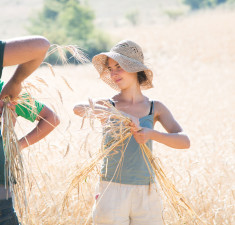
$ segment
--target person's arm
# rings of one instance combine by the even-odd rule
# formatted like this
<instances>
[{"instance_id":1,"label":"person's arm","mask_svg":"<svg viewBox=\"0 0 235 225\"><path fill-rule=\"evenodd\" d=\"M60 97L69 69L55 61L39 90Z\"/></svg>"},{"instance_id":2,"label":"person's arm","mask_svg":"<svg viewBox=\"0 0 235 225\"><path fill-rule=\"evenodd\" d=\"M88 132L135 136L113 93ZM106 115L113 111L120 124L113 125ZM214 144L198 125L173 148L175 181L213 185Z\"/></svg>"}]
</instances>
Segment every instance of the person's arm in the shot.
<instances>
[{"instance_id":1,"label":"person's arm","mask_svg":"<svg viewBox=\"0 0 235 225\"><path fill-rule=\"evenodd\" d=\"M22 37L14 39L8 40L6 42L3 59L3 67L7 66L18 65L14 73L8 82L4 86L0 95L0 99L4 99L7 95L12 99L18 96L22 88L21 82L25 79L37 69L43 61L48 49L49 49L50 45L49 41L45 38L41 36L29 36L27 37Z\"/></svg>"},{"instance_id":2,"label":"person's arm","mask_svg":"<svg viewBox=\"0 0 235 225\"><path fill-rule=\"evenodd\" d=\"M98 116L96 117L102 120L107 118L107 116L111 111L109 107L105 106L104 101L98 101L96 102L92 102L90 105L89 102L81 102L74 106L73 110L75 114L81 117L87 117L88 115L88 111L92 110L91 109L91 107L93 107L92 114Z\"/></svg>"},{"instance_id":3,"label":"person's arm","mask_svg":"<svg viewBox=\"0 0 235 225\"><path fill-rule=\"evenodd\" d=\"M93 105L93 109L92 111L93 115L97 116L98 120L99 118L102 124L103 123L110 117L111 114L115 119L115 117L118 118L118 115L113 114L113 112L111 109L105 102L106 102L107 104L108 100L98 100L91 105ZM74 106L73 110L75 114L81 117L85 117L87 116L87 112L90 110L91 106L88 102L81 102ZM136 131L140 129L139 124L139 120L136 118L132 116L121 111L119 111L119 113L128 118L133 122L132 130Z\"/></svg>"},{"instance_id":4,"label":"person's arm","mask_svg":"<svg viewBox=\"0 0 235 225\"><path fill-rule=\"evenodd\" d=\"M37 118L38 122L36 127L30 132L19 140L19 145L21 150L39 141L49 134L60 122L60 121L57 115L50 109L46 106L44 104L44 106L39 114Z\"/></svg>"},{"instance_id":5,"label":"person's arm","mask_svg":"<svg viewBox=\"0 0 235 225\"><path fill-rule=\"evenodd\" d=\"M159 102L155 102L154 104L155 110L156 108L155 120L158 120L165 129L168 132L160 132L156 130L143 127L140 131L136 132L133 132L133 135L136 140L139 144L143 144L147 142L150 139L166 145L173 148L182 149L186 149L190 147L190 141L187 135L183 133L183 131L181 127L178 123L174 118L170 111L168 110L166 106Z\"/></svg>"}]
</instances>

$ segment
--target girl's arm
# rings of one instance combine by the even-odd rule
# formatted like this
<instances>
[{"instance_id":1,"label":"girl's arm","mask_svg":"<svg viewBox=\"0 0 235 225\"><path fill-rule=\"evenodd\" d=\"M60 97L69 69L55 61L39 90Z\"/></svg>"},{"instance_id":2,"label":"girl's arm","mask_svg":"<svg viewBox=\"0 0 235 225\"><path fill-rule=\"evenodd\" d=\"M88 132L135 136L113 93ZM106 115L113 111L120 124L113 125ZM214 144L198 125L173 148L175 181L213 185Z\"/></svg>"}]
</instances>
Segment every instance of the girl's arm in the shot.
<instances>
[{"instance_id":1,"label":"girl's arm","mask_svg":"<svg viewBox=\"0 0 235 225\"><path fill-rule=\"evenodd\" d=\"M158 142L166 145L173 148L181 149L185 149L190 147L190 141L187 135L183 133L182 129L166 106L159 102L155 102L154 104L155 110L156 108L154 117L155 121L159 121L168 133L162 132L160 132L152 129L146 128L142 128L141 131L135 132L133 132L133 135L138 143L142 144L145 143L150 139L154 140Z\"/></svg>"},{"instance_id":2,"label":"girl's arm","mask_svg":"<svg viewBox=\"0 0 235 225\"><path fill-rule=\"evenodd\" d=\"M108 102L108 100L103 101L99 100L93 104L94 110L93 108L92 113L96 115L98 119L100 119L102 124L103 123L110 117L111 114L114 118L116 114L112 114L112 109L105 104L105 101ZM75 105L73 110L75 114L81 117L86 117L87 115L88 110L90 110L91 105L86 102L84 102L76 105ZM137 131L140 130L139 124L139 120L137 118L127 114L121 111L119 111L122 115L128 118L133 122L129 123L132 124L132 129L133 131ZM117 117L118 119L118 116Z\"/></svg>"},{"instance_id":3,"label":"girl's arm","mask_svg":"<svg viewBox=\"0 0 235 225\"><path fill-rule=\"evenodd\" d=\"M95 102L91 102L91 104L90 104L87 102L81 102L74 106L73 110L75 114L81 117L85 117L88 116L89 109L90 111L92 106L93 108L92 113L98 117L100 119L104 119L108 116L106 115L111 112L110 108L106 106L105 107L104 101L99 101Z\"/></svg>"},{"instance_id":4,"label":"girl's arm","mask_svg":"<svg viewBox=\"0 0 235 225\"><path fill-rule=\"evenodd\" d=\"M111 109L104 104L104 101L99 101L95 102L90 102L90 105L88 102L84 102L78 103L78 104L74 106L73 110L75 114L81 117L85 117L90 116L89 114L91 107L93 107L92 111L92 115L91 116L95 116L100 120L102 124L107 120L110 114L111 110Z\"/></svg>"},{"instance_id":5,"label":"girl's arm","mask_svg":"<svg viewBox=\"0 0 235 225\"><path fill-rule=\"evenodd\" d=\"M57 115L50 109L46 106L45 105L39 114L39 115L37 118L38 122L36 127L29 133L25 136L20 139L19 142L20 148L21 150L39 141L49 134L55 127L59 125L60 121Z\"/></svg>"}]
</instances>

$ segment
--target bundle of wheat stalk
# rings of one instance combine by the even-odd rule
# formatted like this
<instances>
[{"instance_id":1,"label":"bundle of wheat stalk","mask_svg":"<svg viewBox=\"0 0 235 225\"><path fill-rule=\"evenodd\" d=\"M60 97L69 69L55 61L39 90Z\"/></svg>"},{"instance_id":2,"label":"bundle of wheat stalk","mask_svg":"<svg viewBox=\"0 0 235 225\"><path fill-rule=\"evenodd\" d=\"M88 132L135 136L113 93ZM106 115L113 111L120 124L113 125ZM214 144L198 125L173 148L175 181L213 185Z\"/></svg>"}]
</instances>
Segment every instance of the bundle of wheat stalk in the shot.
<instances>
[{"instance_id":1,"label":"bundle of wheat stalk","mask_svg":"<svg viewBox=\"0 0 235 225\"><path fill-rule=\"evenodd\" d=\"M62 62L62 64L67 64L68 62L68 58L66 54L67 52L70 53L71 57L69 59L72 58L77 62L80 63L85 63L89 62L89 60L87 56L84 53L78 46L74 45L69 45L61 46L56 44L52 44L50 47L50 49L47 54L47 57L55 53L58 53L58 60L61 60ZM46 64L50 67L52 66L50 64L43 62Z\"/></svg>"},{"instance_id":2,"label":"bundle of wheat stalk","mask_svg":"<svg viewBox=\"0 0 235 225\"><path fill-rule=\"evenodd\" d=\"M13 194L14 205L17 210L19 221L20 219L21 224L34 224L30 216L30 210L27 203L27 198L30 194L27 188L30 188L31 179L28 175L25 169L25 164L19 147L18 142L17 136L14 130L14 126L16 119L16 113L7 106L10 102L10 98L4 99L4 104L1 119L2 119L1 130L3 140L5 160L5 189ZM41 117L37 114L36 106L35 108L34 100L31 96L31 92L41 93L40 85L35 85L31 82L25 82L23 85L24 93L17 97L16 101L18 105L29 110L32 114L36 114L36 117ZM48 56L58 51L58 54L63 63L66 64L68 60L65 52L69 52L71 56L78 62L84 63L89 61L82 51L76 46L72 45L66 46L52 45L51 49L48 53ZM44 85L48 87L48 84L41 78L37 78L37 81ZM50 69L52 74L55 76L53 68L49 63L44 62ZM70 85L64 77L62 78L65 84L71 89ZM9 197L9 193L7 193L7 197Z\"/></svg>"},{"instance_id":3,"label":"bundle of wheat stalk","mask_svg":"<svg viewBox=\"0 0 235 225\"><path fill-rule=\"evenodd\" d=\"M107 117L107 122L103 126L103 139L101 149L92 157L90 161L84 163L85 166L81 168L76 172L76 176L73 178L68 190L66 193L63 204L63 208L68 207L68 200L69 196L73 189L77 189L79 185L83 183L99 162L101 160L109 154L115 154L115 148L120 145L125 141L126 146L122 148L122 156L123 156L127 145L132 135L130 125L130 119L125 116L121 113L114 107L108 103L104 103L110 110L104 110L103 114ZM149 170L149 171L153 170L157 180L162 190L166 197L167 201L172 208L175 213L175 216L178 217L178 224L190 224L194 225L205 224L191 207L190 207L185 198L176 188L173 183L169 180L164 172L160 159L154 156L151 151L146 144L141 144L140 146L142 153L144 159ZM84 118L88 118L92 121L89 123L93 124L92 120L96 119L97 117L94 112L94 106L90 100L90 107ZM111 141L107 143L103 143L106 138L106 135L112 136ZM121 157L120 161L116 170L116 172L120 171L121 167L121 162L123 158ZM113 122L118 120L118 122Z\"/></svg>"},{"instance_id":4,"label":"bundle of wheat stalk","mask_svg":"<svg viewBox=\"0 0 235 225\"><path fill-rule=\"evenodd\" d=\"M25 181L24 166L23 159L21 155L16 134L14 130L14 112L8 107L9 99L8 100L4 100L4 104L2 114L2 127L1 129L3 140L5 159L5 187L7 191L10 189L12 193L14 193L15 204L19 210L19 215L22 219L25 212L26 214L27 210L27 203L25 187Z\"/></svg>"},{"instance_id":5,"label":"bundle of wheat stalk","mask_svg":"<svg viewBox=\"0 0 235 225\"><path fill-rule=\"evenodd\" d=\"M188 224L186 225L193 224L191 225L205 224L191 207L190 207L185 198L176 188L174 184L169 180L163 170L163 167L161 162L159 158L153 156L152 152L151 151L147 146L146 144L141 144L140 146L144 160L145 160L147 165L148 165L148 161L149 162L153 170L158 182L159 183L162 190L165 195L168 202L171 206L176 214L179 218L179 224ZM150 168L148 168L149 170L150 172Z\"/></svg>"},{"instance_id":6,"label":"bundle of wheat stalk","mask_svg":"<svg viewBox=\"0 0 235 225\"><path fill-rule=\"evenodd\" d=\"M76 172L76 176L73 178L70 177L69 180L72 180L68 189L65 195L63 203L63 208L64 210L66 205L68 208L68 202L69 196L73 189L77 189L79 185L85 181L86 177L88 177L89 173L91 173L97 165L98 162L108 155L113 150L115 155L115 148L123 143L123 141L130 139L131 135L130 131L130 127L127 126L128 123L130 123L130 119L127 118L122 115L119 111L114 108L112 108L112 112L108 112L105 110L103 110L103 116L107 116L107 114L109 114L108 119L106 120L111 121L104 124L104 131L105 129L107 134L108 133L114 137L112 140L107 143L104 143L105 138L105 134L103 137L101 148L101 149L94 154L91 159L84 163L84 166L77 171ZM84 119L86 118L90 119L90 125L93 127L94 120L98 117L93 113L94 108L92 103L93 102L89 101L91 107L87 109L86 116L84 116L82 125L82 127L84 123ZM119 124L122 124L122 126L117 126L114 122L113 124L112 118L118 118L119 120ZM112 107L108 104L107 102L107 106Z\"/></svg>"},{"instance_id":7,"label":"bundle of wheat stalk","mask_svg":"<svg viewBox=\"0 0 235 225\"><path fill-rule=\"evenodd\" d=\"M29 193L27 193L26 186L30 186L30 179L25 169L25 165L24 160L21 154L21 150L19 145L17 136L14 130L14 126L16 121L16 113L11 108L7 107L10 102L9 98L4 100L4 105L3 105L1 130L3 141L3 146L5 158L5 187L8 193L9 189L13 195L14 203L16 210L17 208L18 216L22 224L29 224L32 222L30 216L30 210L27 203L27 197ZM32 114L36 114L36 108L34 102L35 101L28 92L22 94L15 100L20 107L27 108ZM31 86L32 89L35 86ZM29 91L29 88L26 89Z\"/></svg>"}]
</instances>

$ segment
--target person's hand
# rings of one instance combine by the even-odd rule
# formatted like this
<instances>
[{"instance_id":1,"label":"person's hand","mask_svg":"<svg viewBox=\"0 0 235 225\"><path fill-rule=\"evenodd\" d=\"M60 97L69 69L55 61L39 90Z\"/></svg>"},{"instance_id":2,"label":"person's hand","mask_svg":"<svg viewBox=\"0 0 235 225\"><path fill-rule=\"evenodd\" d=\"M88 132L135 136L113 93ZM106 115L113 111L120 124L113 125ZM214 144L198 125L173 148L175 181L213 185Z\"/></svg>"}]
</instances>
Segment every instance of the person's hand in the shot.
<instances>
[{"instance_id":1,"label":"person's hand","mask_svg":"<svg viewBox=\"0 0 235 225\"><path fill-rule=\"evenodd\" d=\"M129 118L131 121L129 125L131 128L131 132L133 133L138 131L141 130L140 124L139 123L139 119L138 118L133 116L129 116Z\"/></svg>"},{"instance_id":2,"label":"person's hand","mask_svg":"<svg viewBox=\"0 0 235 225\"><path fill-rule=\"evenodd\" d=\"M150 138L150 135L151 129L143 127L142 126L141 130L137 131L138 132L133 132L133 135L137 143L141 144L145 144Z\"/></svg>"},{"instance_id":3,"label":"person's hand","mask_svg":"<svg viewBox=\"0 0 235 225\"><path fill-rule=\"evenodd\" d=\"M28 147L28 144L25 138L23 136L18 142L19 148L21 152L24 148Z\"/></svg>"},{"instance_id":4,"label":"person's hand","mask_svg":"<svg viewBox=\"0 0 235 225\"><path fill-rule=\"evenodd\" d=\"M15 112L15 104L17 104L13 102L9 102L8 104L7 102L7 107L11 110L11 114L14 127L15 126L17 114ZM4 103L1 99L0 101L0 116L1 118L2 114Z\"/></svg>"},{"instance_id":5,"label":"person's hand","mask_svg":"<svg viewBox=\"0 0 235 225\"><path fill-rule=\"evenodd\" d=\"M12 79L8 81L4 86L1 92L0 97L1 100L7 97L8 95L10 99L13 100L19 95L22 89L22 85L21 82L18 82Z\"/></svg>"}]
</instances>

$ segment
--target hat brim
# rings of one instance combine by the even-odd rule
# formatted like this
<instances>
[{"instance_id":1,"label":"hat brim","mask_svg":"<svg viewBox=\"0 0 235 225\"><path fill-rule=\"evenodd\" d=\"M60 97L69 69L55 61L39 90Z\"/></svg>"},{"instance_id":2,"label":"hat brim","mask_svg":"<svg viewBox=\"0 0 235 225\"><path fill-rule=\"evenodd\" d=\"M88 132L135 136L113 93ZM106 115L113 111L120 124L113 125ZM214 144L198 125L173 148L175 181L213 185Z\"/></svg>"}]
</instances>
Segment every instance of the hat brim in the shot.
<instances>
[{"instance_id":1,"label":"hat brim","mask_svg":"<svg viewBox=\"0 0 235 225\"><path fill-rule=\"evenodd\" d=\"M111 58L117 62L118 62L121 67L126 71L132 73L143 71L144 71L147 77L147 80L140 85L141 89L145 90L153 87L152 83L153 75L152 71L146 66L142 63L141 62L118 53L114 52L103 52L93 57L92 62L96 69L100 75L101 79L109 85L114 89L116 90L120 90L117 84L114 83L111 78L110 73L110 72L107 67L107 61L108 57Z\"/></svg>"}]
</instances>

